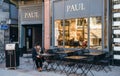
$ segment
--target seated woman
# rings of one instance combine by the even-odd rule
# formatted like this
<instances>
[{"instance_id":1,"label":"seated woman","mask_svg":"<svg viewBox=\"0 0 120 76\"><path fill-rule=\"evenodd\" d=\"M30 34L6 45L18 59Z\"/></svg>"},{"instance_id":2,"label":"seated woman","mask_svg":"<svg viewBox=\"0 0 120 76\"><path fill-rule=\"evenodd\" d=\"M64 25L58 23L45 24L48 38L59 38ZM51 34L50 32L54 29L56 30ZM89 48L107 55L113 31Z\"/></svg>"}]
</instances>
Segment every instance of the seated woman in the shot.
<instances>
[{"instance_id":1,"label":"seated woman","mask_svg":"<svg viewBox=\"0 0 120 76\"><path fill-rule=\"evenodd\" d=\"M35 61L37 69L39 70L37 71L42 71L42 66L43 60L44 60L42 56L39 55L43 53L43 49L42 51L41 47L39 43L36 43L34 47L32 49L32 55L33 61Z\"/></svg>"}]
</instances>

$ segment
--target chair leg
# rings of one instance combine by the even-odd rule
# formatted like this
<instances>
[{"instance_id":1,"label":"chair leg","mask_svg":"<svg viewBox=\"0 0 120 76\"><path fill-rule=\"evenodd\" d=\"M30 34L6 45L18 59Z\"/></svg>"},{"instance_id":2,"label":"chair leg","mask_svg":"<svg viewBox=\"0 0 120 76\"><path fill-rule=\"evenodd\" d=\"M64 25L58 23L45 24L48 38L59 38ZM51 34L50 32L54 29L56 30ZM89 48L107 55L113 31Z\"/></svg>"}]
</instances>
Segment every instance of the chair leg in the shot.
<instances>
[{"instance_id":1,"label":"chair leg","mask_svg":"<svg viewBox=\"0 0 120 76\"><path fill-rule=\"evenodd\" d=\"M36 69L36 65L34 60L33 63L33 69Z\"/></svg>"}]
</instances>

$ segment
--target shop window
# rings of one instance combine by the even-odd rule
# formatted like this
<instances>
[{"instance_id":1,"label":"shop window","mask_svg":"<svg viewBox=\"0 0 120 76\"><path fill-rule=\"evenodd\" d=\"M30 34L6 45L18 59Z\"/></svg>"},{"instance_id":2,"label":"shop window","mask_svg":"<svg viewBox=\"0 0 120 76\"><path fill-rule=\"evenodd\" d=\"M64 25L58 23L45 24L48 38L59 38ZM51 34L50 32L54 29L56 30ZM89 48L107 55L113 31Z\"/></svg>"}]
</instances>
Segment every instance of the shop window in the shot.
<instances>
[{"instance_id":1,"label":"shop window","mask_svg":"<svg viewBox=\"0 0 120 76\"><path fill-rule=\"evenodd\" d=\"M65 48L81 48L82 44L83 41L87 41L88 39L88 19L86 18L80 18L78 19L68 19L64 21L62 20L56 20L55 23L55 46L63 46L63 44ZM66 23L63 23L64 22Z\"/></svg>"},{"instance_id":2,"label":"shop window","mask_svg":"<svg viewBox=\"0 0 120 76\"><path fill-rule=\"evenodd\" d=\"M89 48L103 49L102 48L102 22L101 17L90 17L90 23L88 26L88 18L84 18L72 19L68 19L64 21L62 20L56 20L55 23L55 35L54 33L55 37L54 36L55 40L54 42L55 46L64 46L66 48L82 48L82 43L85 41L87 41L87 45L88 43L90 47L86 46ZM107 39L107 35L105 30L104 36L104 42L105 40L104 44L106 47L107 42L106 37ZM88 39L88 36L90 36L90 39ZM106 29L106 24L104 28L105 29ZM89 28L89 32L88 30ZM66 23L63 23L64 22Z\"/></svg>"},{"instance_id":3,"label":"shop window","mask_svg":"<svg viewBox=\"0 0 120 76\"><path fill-rule=\"evenodd\" d=\"M91 17L90 20L90 34L89 32L90 36L90 48L102 49L102 43L101 45L102 37L102 28L101 17Z\"/></svg>"}]
</instances>

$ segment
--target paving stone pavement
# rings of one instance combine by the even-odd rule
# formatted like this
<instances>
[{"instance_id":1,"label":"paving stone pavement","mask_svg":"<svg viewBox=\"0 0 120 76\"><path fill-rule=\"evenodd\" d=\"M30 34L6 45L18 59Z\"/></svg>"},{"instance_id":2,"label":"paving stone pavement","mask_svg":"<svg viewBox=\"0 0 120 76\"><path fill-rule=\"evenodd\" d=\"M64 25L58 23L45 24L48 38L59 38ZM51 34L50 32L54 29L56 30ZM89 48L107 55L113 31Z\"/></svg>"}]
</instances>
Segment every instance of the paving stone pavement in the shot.
<instances>
[{"instance_id":1,"label":"paving stone pavement","mask_svg":"<svg viewBox=\"0 0 120 76\"><path fill-rule=\"evenodd\" d=\"M50 72L46 71L39 72L33 67L33 63L31 58L27 58L21 57L20 60L20 66L16 68L18 69L12 70L14 69L9 69L5 67L5 63L0 64L0 76L66 76L66 74L64 73L49 71ZM118 66L110 66L112 69L112 71L110 71L107 73L103 71L97 71L99 72L92 70L92 71L94 75L95 76L120 76L120 67ZM92 76L89 72L87 76ZM72 74L69 76L77 76L73 74Z\"/></svg>"}]
</instances>

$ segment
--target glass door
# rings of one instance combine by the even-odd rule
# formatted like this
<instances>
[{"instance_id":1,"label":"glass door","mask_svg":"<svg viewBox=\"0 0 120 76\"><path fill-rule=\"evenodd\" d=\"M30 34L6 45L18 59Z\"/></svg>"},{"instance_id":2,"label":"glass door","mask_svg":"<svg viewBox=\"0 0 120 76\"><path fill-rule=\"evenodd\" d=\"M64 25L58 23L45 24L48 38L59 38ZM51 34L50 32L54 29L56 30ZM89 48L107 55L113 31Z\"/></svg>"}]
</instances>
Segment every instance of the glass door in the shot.
<instances>
[{"instance_id":1,"label":"glass door","mask_svg":"<svg viewBox=\"0 0 120 76\"><path fill-rule=\"evenodd\" d=\"M26 46L27 50L28 49L32 48L32 28L26 27L26 33L25 31L26 37L25 38L26 42L25 40L26 44L25 42Z\"/></svg>"}]
</instances>

